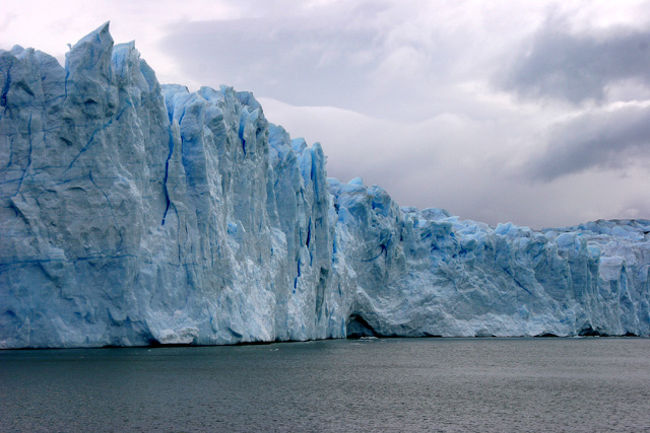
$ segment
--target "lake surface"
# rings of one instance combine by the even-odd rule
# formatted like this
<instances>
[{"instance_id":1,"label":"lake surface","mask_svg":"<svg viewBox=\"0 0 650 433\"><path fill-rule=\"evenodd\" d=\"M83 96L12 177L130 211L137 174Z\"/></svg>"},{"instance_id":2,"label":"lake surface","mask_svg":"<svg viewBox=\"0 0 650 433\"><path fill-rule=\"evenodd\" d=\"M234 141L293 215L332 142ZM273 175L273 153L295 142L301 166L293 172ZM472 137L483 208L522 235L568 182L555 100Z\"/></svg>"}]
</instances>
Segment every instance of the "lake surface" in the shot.
<instances>
[{"instance_id":1,"label":"lake surface","mask_svg":"<svg viewBox=\"0 0 650 433\"><path fill-rule=\"evenodd\" d=\"M230 347L200 347L0 351L0 432L136 431L187 432L310 431L353 431L502 432L507 431L650 432L650 340L646 339L401 339L345 340Z\"/></svg>"}]
</instances>

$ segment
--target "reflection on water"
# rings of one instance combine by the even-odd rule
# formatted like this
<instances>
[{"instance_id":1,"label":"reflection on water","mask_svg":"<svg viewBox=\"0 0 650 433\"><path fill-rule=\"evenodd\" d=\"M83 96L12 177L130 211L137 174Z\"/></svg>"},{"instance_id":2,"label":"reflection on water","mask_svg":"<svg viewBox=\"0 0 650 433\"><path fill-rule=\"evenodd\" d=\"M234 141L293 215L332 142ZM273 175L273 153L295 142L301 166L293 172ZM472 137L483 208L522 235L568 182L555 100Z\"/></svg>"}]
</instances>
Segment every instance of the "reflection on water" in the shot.
<instances>
[{"instance_id":1,"label":"reflection on water","mask_svg":"<svg viewBox=\"0 0 650 433\"><path fill-rule=\"evenodd\" d=\"M252 346L20 351L0 351L0 431L169 431L182 432L225 431L469 431L492 432L515 431L650 431L650 339L392 339L346 340Z\"/></svg>"}]
</instances>

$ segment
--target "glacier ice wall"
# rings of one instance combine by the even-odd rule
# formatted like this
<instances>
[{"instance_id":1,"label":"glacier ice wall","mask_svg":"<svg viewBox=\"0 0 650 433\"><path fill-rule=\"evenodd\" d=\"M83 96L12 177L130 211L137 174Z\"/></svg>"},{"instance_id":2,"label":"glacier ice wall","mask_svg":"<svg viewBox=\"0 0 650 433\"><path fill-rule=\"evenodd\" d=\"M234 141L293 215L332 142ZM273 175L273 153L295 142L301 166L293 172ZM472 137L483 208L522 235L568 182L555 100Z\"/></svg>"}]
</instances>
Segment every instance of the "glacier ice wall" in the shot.
<instances>
[{"instance_id":1,"label":"glacier ice wall","mask_svg":"<svg viewBox=\"0 0 650 433\"><path fill-rule=\"evenodd\" d=\"M569 228L536 231L506 223L495 227L459 219L441 210L400 208L381 187L365 187L359 178L344 184L326 177L326 159L318 143L311 147L266 120L261 106L250 93L204 87L193 93L178 85L161 86L132 43L114 45L106 24L79 41L67 54L64 68L50 55L17 46L0 56L0 348L168 344L228 344L241 342L341 338L351 335L441 336L623 334L650 335L650 221L600 221Z\"/></svg>"},{"instance_id":2,"label":"glacier ice wall","mask_svg":"<svg viewBox=\"0 0 650 433\"><path fill-rule=\"evenodd\" d=\"M356 287L349 314L354 326L347 329L362 335L373 334L403 336L468 336L603 335L649 335L650 267L650 221L598 221L574 227L536 231L506 223L493 228L483 223L460 220L439 209L399 208L382 188L375 186L367 188L357 178L346 185L331 179L330 185L339 219L337 226L341 247L346 253L348 266L354 271Z\"/></svg>"}]
</instances>

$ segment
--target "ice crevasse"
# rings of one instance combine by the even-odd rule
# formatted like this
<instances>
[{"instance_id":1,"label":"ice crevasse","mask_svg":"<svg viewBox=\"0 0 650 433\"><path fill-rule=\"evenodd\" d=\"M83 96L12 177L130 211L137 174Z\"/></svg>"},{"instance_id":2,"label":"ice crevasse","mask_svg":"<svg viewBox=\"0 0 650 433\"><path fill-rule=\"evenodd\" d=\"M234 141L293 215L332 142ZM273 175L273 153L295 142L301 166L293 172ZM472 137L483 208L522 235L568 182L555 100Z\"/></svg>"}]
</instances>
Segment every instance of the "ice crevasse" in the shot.
<instances>
[{"instance_id":1,"label":"ice crevasse","mask_svg":"<svg viewBox=\"0 0 650 433\"><path fill-rule=\"evenodd\" d=\"M203 87L194 93L179 85L162 85L131 43L115 45L106 24L77 42L66 55L65 68L46 53L17 46L0 55L0 348L128 346L155 344L228 344L244 342L302 340L370 335L419 336L650 335L650 220L597 221L571 227L536 231L507 223L496 227L451 216L445 210L400 208L380 186L365 186L359 178L344 184L326 176L326 159L319 144L311 146L268 121L252 93Z\"/></svg>"}]
</instances>

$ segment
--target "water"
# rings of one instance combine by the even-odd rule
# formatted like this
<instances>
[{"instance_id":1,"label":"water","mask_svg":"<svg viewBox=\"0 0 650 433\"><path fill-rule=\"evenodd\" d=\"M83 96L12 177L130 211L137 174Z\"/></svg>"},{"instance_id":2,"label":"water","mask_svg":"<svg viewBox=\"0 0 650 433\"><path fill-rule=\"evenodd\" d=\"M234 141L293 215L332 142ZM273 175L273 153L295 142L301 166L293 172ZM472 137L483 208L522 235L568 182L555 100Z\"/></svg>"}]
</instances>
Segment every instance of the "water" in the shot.
<instances>
[{"instance_id":1,"label":"water","mask_svg":"<svg viewBox=\"0 0 650 433\"><path fill-rule=\"evenodd\" d=\"M502 432L507 431L650 432L650 339L411 339L349 340L263 345L259 346L17 351L0 351L0 432L75 431L161 431L168 432L309 431L407 431Z\"/></svg>"}]
</instances>

